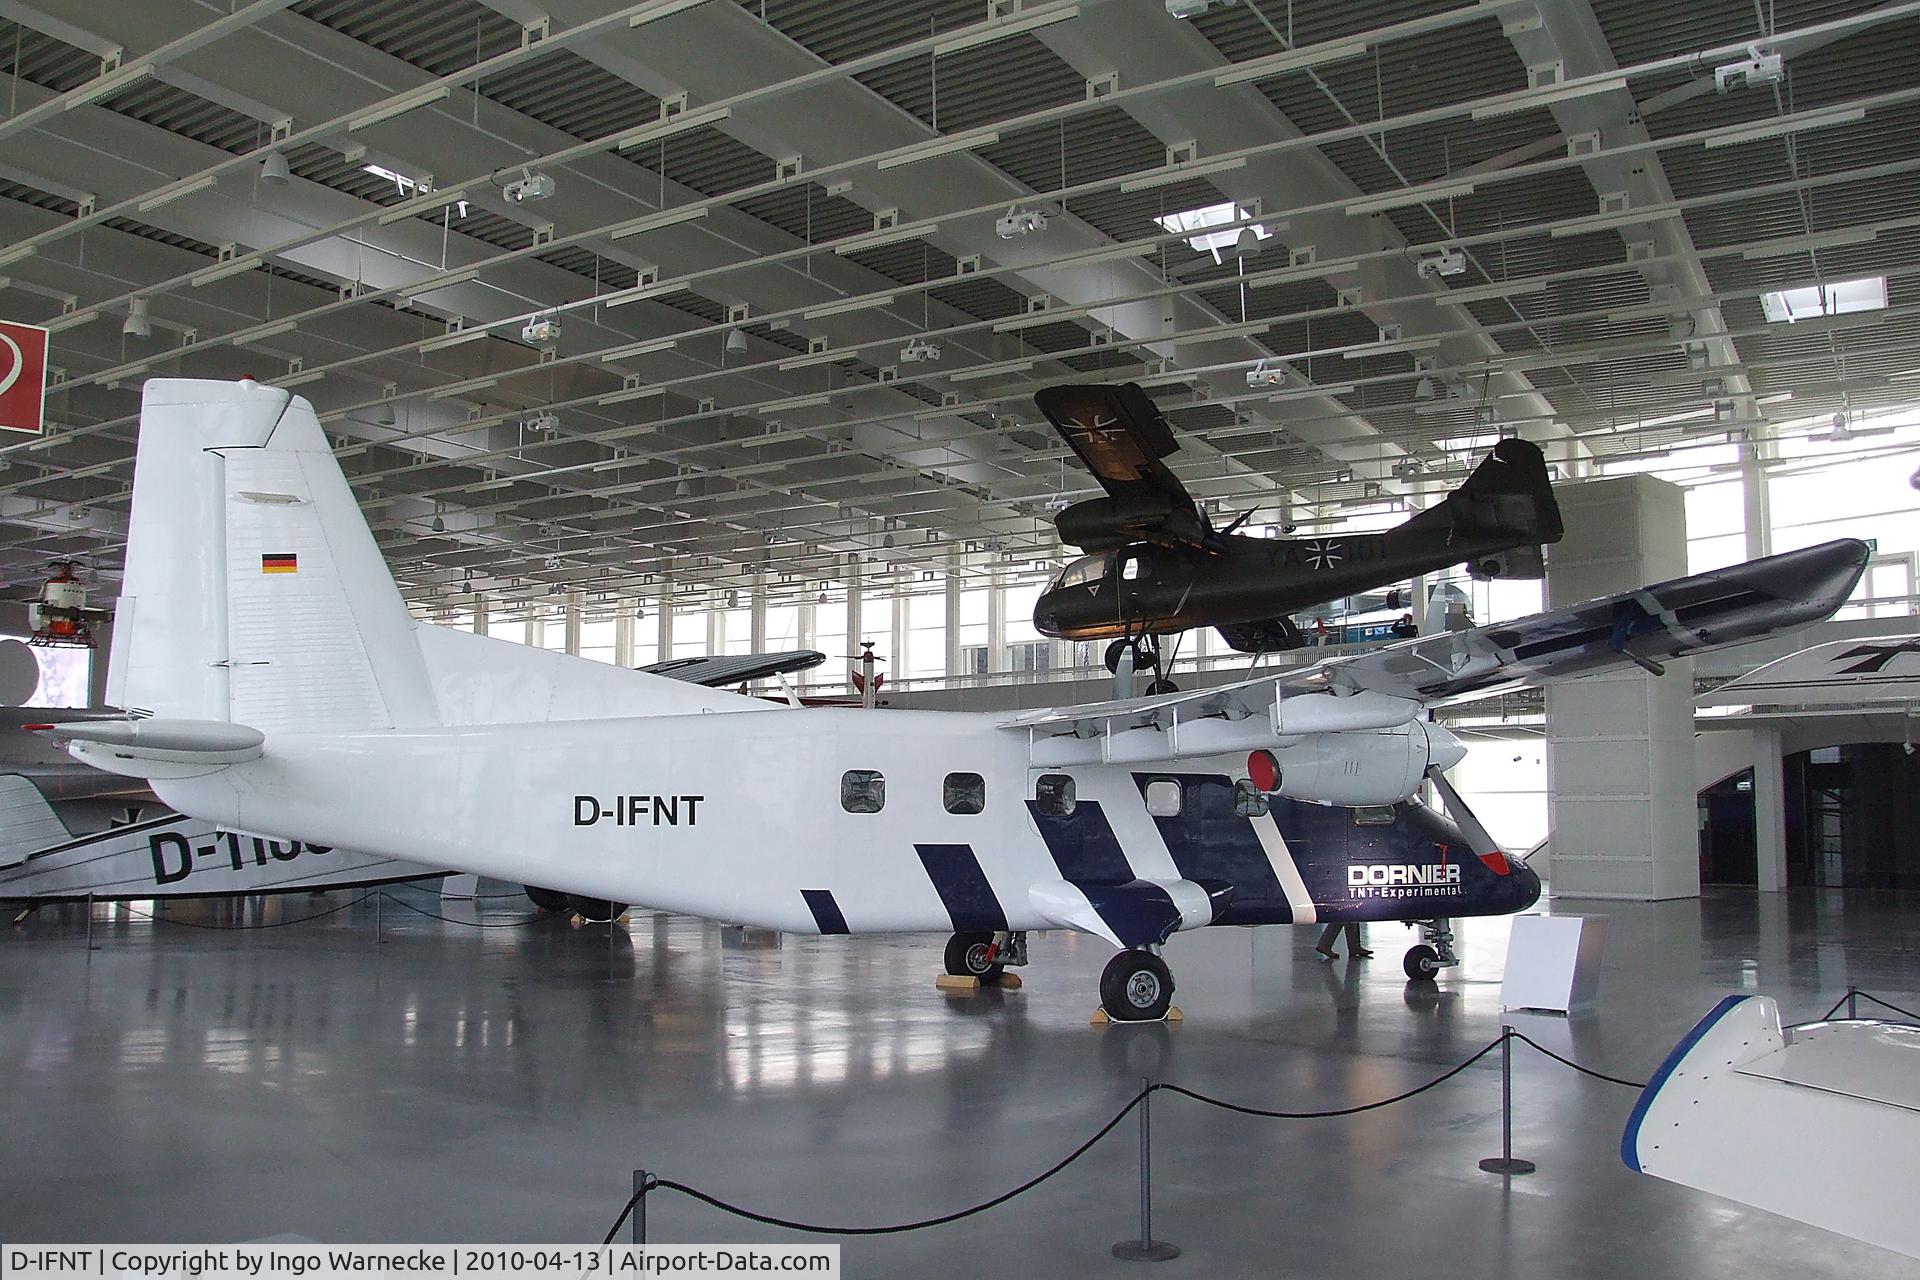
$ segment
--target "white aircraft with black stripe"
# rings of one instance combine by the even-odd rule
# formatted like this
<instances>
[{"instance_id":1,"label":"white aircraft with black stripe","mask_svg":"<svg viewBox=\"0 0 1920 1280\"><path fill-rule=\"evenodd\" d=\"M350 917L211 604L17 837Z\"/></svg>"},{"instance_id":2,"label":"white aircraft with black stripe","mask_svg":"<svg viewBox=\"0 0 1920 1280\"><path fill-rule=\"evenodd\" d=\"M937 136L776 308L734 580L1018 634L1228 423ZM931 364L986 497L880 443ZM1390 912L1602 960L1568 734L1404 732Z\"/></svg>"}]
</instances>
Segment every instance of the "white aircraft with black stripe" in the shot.
<instances>
[{"instance_id":1,"label":"white aircraft with black stripe","mask_svg":"<svg viewBox=\"0 0 1920 1280\"><path fill-rule=\"evenodd\" d=\"M606 899L799 933L950 931L949 966L978 973L1025 960L1025 933L1058 926L1097 934L1120 948L1102 980L1102 1003L1116 1019L1163 1017L1174 985L1159 948L1177 931L1210 925L1394 919L1429 922L1433 947L1410 957L1416 971L1443 962L1448 917L1520 910L1537 898L1538 878L1497 848L1452 795L1449 819L1413 797L1464 751L1425 711L1443 698L1730 644L1825 617L1845 599L1867 560L1865 543L1842 541L1498 626L1420 639L1221 689L1028 714L796 709L416 622L408 613L308 402L266 385L157 379L145 385L126 569L110 659L108 697L129 719L64 725L54 731L83 762L145 779L175 809L235 831L309 840Z\"/></svg>"}]
</instances>

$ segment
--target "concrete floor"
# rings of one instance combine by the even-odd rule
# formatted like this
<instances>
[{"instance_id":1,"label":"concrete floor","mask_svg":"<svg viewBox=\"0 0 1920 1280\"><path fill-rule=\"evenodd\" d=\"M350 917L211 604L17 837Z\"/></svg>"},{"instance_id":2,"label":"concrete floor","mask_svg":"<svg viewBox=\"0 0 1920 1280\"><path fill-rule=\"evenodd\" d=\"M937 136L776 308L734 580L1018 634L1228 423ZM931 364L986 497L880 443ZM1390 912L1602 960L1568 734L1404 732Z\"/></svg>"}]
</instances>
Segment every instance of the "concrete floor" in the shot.
<instances>
[{"instance_id":1,"label":"concrete floor","mask_svg":"<svg viewBox=\"0 0 1920 1280\"><path fill-rule=\"evenodd\" d=\"M429 920L387 903L380 946L371 904L290 928L241 933L158 925L101 906L89 955L81 908L52 909L0 933L1 1239L228 1242L286 1234L326 1241L598 1241L640 1165L752 1206L798 1218L868 1224L931 1215L996 1194L1059 1158L1152 1075L1258 1105L1308 1109L1369 1101L1429 1078L1495 1037L1506 920L1463 925L1464 965L1423 993L1402 981L1400 926L1374 926L1372 963L1319 962L1310 929L1210 930L1170 943L1183 1025L1090 1029L1104 944L1063 933L1036 937L1025 990L951 999L933 989L939 938L783 939L646 913L611 931L543 919L522 928L519 898L444 908L487 929ZM1626 1171L1617 1150L1633 1095L1517 1050L1515 1147L1541 1170L1509 1184L1474 1165L1499 1149L1497 1056L1421 1099L1356 1118L1299 1122L1249 1120L1163 1095L1154 1103L1156 1232L1186 1251L1155 1274L1732 1277L1913 1276L1912 1260ZM1850 982L1905 1004L1919 999L1920 916L1910 899L1717 891L1702 901L1552 905L1612 918L1601 1006L1590 1018L1528 1018L1528 1032L1598 1068L1640 1079L1723 992L1773 993L1792 1018L1819 1015ZM1033 1193L962 1225L845 1243L846 1274L1127 1274L1107 1248L1136 1227L1137 1134L1131 1121L1082 1161ZM792 1239L664 1194L651 1207L658 1242ZM199 923L301 917L352 895L171 907Z\"/></svg>"}]
</instances>

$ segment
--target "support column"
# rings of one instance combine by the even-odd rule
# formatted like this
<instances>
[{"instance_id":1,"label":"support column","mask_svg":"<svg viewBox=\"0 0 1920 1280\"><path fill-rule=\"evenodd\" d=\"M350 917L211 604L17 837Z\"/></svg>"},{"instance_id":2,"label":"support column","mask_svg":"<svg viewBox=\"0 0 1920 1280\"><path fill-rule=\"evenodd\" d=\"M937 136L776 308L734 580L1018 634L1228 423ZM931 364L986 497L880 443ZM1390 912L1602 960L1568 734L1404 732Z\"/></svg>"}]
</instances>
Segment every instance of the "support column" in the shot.
<instances>
[{"instance_id":1,"label":"support column","mask_svg":"<svg viewBox=\"0 0 1920 1280\"><path fill-rule=\"evenodd\" d=\"M657 660L666 661L673 657L674 584L671 578L663 578L657 603Z\"/></svg>"},{"instance_id":2,"label":"support column","mask_svg":"<svg viewBox=\"0 0 1920 1280\"><path fill-rule=\"evenodd\" d=\"M634 668L634 634L635 622L633 606L623 605L617 608L614 617L614 665L624 669Z\"/></svg>"},{"instance_id":3,"label":"support column","mask_svg":"<svg viewBox=\"0 0 1920 1280\"><path fill-rule=\"evenodd\" d=\"M567 594L563 612L564 624L564 649L567 654L576 656L580 653L582 637L582 624L581 593L575 591Z\"/></svg>"},{"instance_id":4,"label":"support column","mask_svg":"<svg viewBox=\"0 0 1920 1280\"><path fill-rule=\"evenodd\" d=\"M750 599L750 648L753 653L762 654L768 651L768 608L766 580L764 573L757 573L753 583Z\"/></svg>"},{"instance_id":5,"label":"support column","mask_svg":"<svg viewBox=\"0 0 1920 1280\"><path fill-rule=\"evenodd\" d=\"M862 607L863 603L863 570L857 557L849 556L846 581L847 590L846 619L848 654L860 655L862 642L867 638L863 633Z\"/></svg>"},{"instance_id":6,"label":"support column","mask_svg":"<svg viewBox=\"0 0 1920 1280\"><path fill-rule=\"evenodd\" d=\"M1757 886L1761 892L1779 892L1787 887L1786 835L1781 735L1777 727L1751 730Z\"/></svg>"},{"instance_id":7,"label":"support column","mask_svg":"<svg viewBox=\"0 0 1920 1280\"><path fill-rule=\"evenodd\" d=\"M1006 595L1007 587L1004 571L996 566L992 573L989 594L987 641L988 655L987 669L991 674L1007 671L1006 643Z\"/></svg>"},{"instance_id":8,"label":"support column","mask_svg":"<svg viewBox=\"0 0 1920 1280\"><path fill-rule=\"evenodd\" d=\"M1650 900L1699 895L1691 661L1671 662L1662 678L1633 667L1549 686L1547 693L1548 770L1553 889L1555 895ZM1556 491L1567 530L1564 540L1548 549L1547 599L1550 609L1684 575L1686 556L1684 499L1679 487L1647 476L1635 475L1559 487Z\"/></svg>"},{"instance_id":9,"label":"support column","mask_svg":"<svg viewBox=\"0 0 1920 1280\"><path fill-rule=\"evenodd\" d=\"M489 621L488 612L490 605L488 597L483 593L478 593L471 597L473 612L474 634L483 635L489 634Z\"/></svg>"},{"instance_id":10,"label":"support column","mask_svg":"<svg viewBox=\"0 0 1920 1280\"><path fill-rule=\"evenodd\" d=\"M891 629L889 658L892 664L891 683L906 680L910 662L909 647L911 642L910 623L910 597L897 586L891 600Z\"/></svg>"},{"instance_id":11,"label":"support column","mask_svg":"<svg viewBox=\"0 0 1920 1280\"><path fill-rule=\"evenodd\" d=\"M945 654L944 675L952 677L961 672L962 630L962 591L963 581L959 572L959 555L956 551L950 557L945 578Z\"/></svg>"}]
</instances>

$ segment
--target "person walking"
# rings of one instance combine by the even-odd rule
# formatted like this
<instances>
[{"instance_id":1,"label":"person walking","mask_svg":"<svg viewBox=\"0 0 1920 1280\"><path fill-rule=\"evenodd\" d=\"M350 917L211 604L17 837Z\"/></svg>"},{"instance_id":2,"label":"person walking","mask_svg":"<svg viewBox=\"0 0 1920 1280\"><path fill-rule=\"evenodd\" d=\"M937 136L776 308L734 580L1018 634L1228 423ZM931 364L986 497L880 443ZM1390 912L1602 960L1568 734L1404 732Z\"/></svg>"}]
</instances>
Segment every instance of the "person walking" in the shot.
<instances>
[{"instance_id":1,"label":"person walking","mask_svg":"<svg viewBox=\"0 0 1920 1280\"><path fill-rule=\"evenodd\" d=\"M1331 922L1324 928L1314 949L1327 960L1338 959L1338 953L1332 949L1342 931L1346 932L1348 949L1351 956L1360 959L1372 958L1373 953L1363 946L1360 925L1356 922Z\"/></svg>"}]
</instances>

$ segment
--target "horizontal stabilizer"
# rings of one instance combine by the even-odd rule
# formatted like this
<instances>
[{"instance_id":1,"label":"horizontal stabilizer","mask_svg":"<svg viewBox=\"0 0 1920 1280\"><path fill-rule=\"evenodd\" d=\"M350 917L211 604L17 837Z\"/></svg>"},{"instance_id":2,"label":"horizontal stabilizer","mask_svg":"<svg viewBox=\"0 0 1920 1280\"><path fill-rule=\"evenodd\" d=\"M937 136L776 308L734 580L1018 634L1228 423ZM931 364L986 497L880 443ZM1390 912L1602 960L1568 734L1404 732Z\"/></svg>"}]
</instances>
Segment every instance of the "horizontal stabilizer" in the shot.
<instances>
[{"instance_id":1,"label":"horizontal stabilizer","mask_svg":"<svg viewBox=\"0 0 1920 1280\"><path fill-rule=\"evenodd\" d=\"M16 774L0 775L0 869L18 865L31 851L66 840L71 834L41 792L30 779Z\"/></svg>"},{"instance_id":2,"label":"horizontal stabilizer","mask_svg":"<svg viewBox=\"0 0 1920 1280\"><path fill-rule=\"evenodd\" d=\"M1740 676L1697 698L1699 705L1808 706L1860 706L1920 703L1920 633L1822 644L1795 653Z\"/></svg>"},{"instance_id":3,"label":"horizontal stabilizer","mask_svg":"<svg viewBox=\"0 0 1920 1280\"><path fill-rule=\"evenodd\" d=\"M814 649L761 654L715 655L672 659L637 668L647 673L707 687L718 688L748 683L814 668L824 663L826 655Z\"/></svg>"},{"instance_id":4,"label":"horizontal stabilizer","mask_svg":"<svg viewBox=\"0 0 1920 1280\"><path fill-rule=\"evenodd\" d=\"M1837 1021L1782 1028L1776 1002L1760 995L1726 998L1686 1035L1643 1091L1623 1133L1622 1157L1630 1168L1920 1258L1920 1218L1912 1212L1914 1189L1920 1185L1920 1028L1874 1021Z\"/></svg>"},{"instance_id":5,"label":"horizontal stabilizer","mask_svg":"<svg viewBox=\"0 0 1920 1280\"><path fill-rule=\"evenodd\" d=\"M229 722L170 718L151 718L131 720L94 720L24 727L49 733L77 759L101 770L133 777L162 778L190 777L258 758L266 737L257 729Z\"/></svg>"}]
</instances>

